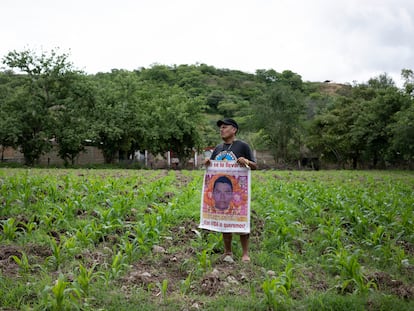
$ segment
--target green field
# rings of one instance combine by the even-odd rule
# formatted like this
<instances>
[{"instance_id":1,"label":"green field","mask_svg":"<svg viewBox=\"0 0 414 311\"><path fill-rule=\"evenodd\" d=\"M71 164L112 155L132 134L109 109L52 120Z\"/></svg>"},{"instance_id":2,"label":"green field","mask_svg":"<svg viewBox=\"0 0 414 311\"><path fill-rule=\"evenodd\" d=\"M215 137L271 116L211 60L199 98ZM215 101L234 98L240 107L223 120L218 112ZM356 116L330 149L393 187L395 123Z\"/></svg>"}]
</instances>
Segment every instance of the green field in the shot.
<instances>
[{"instance_id":1,"label":"green field","mask_svg":"<svg viewBox=\"0 0 414 311\"><path fill-rule=\"evenodd\" d=\"M0 168L0 310L319 310L414 310L414 171L252 171L252 231L250 239L251 263L242 263L238 238L234 238L235 263L222 261L223 242L220 234L207 232L198 229L203 171L129 170L12 169Z\"/></svg>"}]
</instances>

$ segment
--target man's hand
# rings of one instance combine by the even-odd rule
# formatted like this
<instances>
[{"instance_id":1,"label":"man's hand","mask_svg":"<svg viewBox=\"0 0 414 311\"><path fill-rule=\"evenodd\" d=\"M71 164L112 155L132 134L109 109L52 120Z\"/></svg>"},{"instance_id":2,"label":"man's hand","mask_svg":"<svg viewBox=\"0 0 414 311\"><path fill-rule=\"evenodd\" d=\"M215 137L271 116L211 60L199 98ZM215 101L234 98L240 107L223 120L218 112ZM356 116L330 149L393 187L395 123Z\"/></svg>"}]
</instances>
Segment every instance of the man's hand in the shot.
<instances>
[{"instance_id":1,"label":"man's hand","mask_svg":"<svg viewBox=\"0 0 414 311\"><path fill-rule=\"evenodd\" d=\"M237 160L237 164L238 163L243 166L249 167L250 161L247 159L243 157L239 157Z\"/></svg>"},{"instance_id":2,"label":"man's hand","mask_svg":"<svg viewBox=\"0 0 414 311\"><path fill-rule=\"evenodd\" d=\"M205 158L204 163L204 164L206 167L210 165L211 163L211 162L210 158Z\"/></svg>"},{"instance_id":3,"label":"man's hand","mask_svg":"<svg viewBox=\"0 0 414 311\"><path fill-rule=\"evenodd\" d=\"M237 164L238 163L242 166L248 167L252 169L253 170L257 169L257 167L256 163L249 160L243 157L239 157L237 160Z\"/></svg>"}]
</instances>

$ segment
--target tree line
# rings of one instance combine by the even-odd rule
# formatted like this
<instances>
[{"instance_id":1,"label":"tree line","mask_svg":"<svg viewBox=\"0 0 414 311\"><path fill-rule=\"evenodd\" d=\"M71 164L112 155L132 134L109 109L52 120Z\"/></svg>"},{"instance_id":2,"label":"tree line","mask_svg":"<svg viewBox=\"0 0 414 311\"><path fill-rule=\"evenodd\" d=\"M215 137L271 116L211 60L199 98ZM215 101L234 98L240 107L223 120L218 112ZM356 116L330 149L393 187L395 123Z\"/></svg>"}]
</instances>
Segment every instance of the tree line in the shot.
<instances>
[{"instance_id":1,"label":"tree line","mask_svg":"<svg viewBox=\"0 0 414 311\"><path fill-rule=\"evenodd\" d=\"M289 70L278 72L272 69L259 69L253 74L236 70L220 69L204 64L170 66L155 64L150 67L131 70L114 69L109 72L89 74L75 68L68 55L55 50L40 53L30 50L10 52L1 59L4 66L0 72L0 144L2 148L11 147L20 149L27 165L32 165L55 144L59 155L69 166L88 144L101 149L107 163L129 158L136 150L147 150L153 154L172 150L182 162L189 158L194 150L201 151L204 147L216 145L219 141L215 123L221 117L237 118L241 128L239 137L247 141L257 150L269 150L280 165L289 165L305 157L314 157L341 167L364 168L411 167L414 159L414 75L411 69L403 69L401 73L405 85L400 89L386 73L362 83L340 85L323 82L303 82L300 75Z\"/></svg>"}]
</instances>

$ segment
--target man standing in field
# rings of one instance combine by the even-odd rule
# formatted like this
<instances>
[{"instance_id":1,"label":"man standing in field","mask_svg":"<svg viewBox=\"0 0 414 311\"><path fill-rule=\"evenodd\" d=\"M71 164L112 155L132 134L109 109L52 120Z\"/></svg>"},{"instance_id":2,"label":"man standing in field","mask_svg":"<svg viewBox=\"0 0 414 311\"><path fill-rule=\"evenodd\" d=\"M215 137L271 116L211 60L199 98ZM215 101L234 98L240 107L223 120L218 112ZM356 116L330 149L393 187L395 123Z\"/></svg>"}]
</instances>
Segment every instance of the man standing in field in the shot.
<instances>
[{"instance_id":1,"label":"man standing in field","mask_svg":"<svg viewBox=\"0 0 414 311\"><path fill-rule=\"evenodd\" d=\"M236 161L241 165L248 167L253 170L257 169L257 165L250 147L246 142L236 139L236 135L239 129L239 127L236 121L232 119L217 120L217 125L220 129L220 133L223 143L216 146L210 158L208 158L204 161L206 166L210 165L210 160L223 161ZM248 262L250 259L248 251L249 243L249 234L240 234L240 240L242 248L242 261ZM232 233L223 233L224 249L224 256L232 256Z\"/></svg>"}]
</instances>

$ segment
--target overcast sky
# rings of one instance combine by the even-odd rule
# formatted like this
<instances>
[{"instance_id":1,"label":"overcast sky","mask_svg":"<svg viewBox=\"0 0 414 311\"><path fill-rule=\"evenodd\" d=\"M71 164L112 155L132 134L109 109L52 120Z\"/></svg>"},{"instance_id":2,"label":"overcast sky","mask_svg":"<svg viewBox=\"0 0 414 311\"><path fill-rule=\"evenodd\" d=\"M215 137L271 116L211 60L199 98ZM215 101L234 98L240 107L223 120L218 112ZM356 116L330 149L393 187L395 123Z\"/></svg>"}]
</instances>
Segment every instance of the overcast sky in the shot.
<instances>
[{"instance_id":1,"label":"overcast sky","mask_svg":"<svg viewBox=\"0 0 414 311\"><path fill-rule=\"evenodd\" d=\"M4 57L9 51L29 49L40 52L55 49L70 55L70 60L76 67L89 73L107 72L114 68L131 70L156 64L172 65L204 63L218 68L234 69L252 73L258 69L291 70L300 75L304 81L317 81L332 80L339 83L365 82L370 78L386 72L399 84L401 69L414 69L414 0L156 0L0 0L0 58Z\"/></svg>"}]
</instances>

